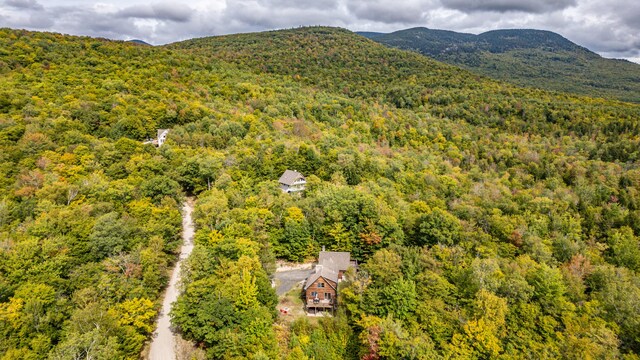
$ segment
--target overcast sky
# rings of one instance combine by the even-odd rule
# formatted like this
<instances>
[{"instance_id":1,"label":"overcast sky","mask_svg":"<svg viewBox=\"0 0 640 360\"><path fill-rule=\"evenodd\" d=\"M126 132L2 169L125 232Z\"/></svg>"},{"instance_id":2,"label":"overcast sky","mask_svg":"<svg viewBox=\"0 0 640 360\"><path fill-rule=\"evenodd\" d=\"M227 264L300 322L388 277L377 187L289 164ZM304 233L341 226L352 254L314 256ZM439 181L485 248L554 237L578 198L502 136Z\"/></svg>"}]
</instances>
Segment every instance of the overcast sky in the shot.
<instances>
[{"instance_id":1,"label":"overcast sky","mask_svg":"<svg viewBox=\"0 0 640 360\"><path fill-rule=\"evenodd\" d=\"M21 28L126 40L137 38L156 45L197 37L295 27L305 25L326 25L343 27L352 30L389 32L416 26L473 33L477 34L488 30L508 28L527 28L551 30L606 57L625 58L640 63L640 4L635 0L364 0L197 0L190 1L89 0L0 0L0 27Z\"/></svg>"}]
</instances>

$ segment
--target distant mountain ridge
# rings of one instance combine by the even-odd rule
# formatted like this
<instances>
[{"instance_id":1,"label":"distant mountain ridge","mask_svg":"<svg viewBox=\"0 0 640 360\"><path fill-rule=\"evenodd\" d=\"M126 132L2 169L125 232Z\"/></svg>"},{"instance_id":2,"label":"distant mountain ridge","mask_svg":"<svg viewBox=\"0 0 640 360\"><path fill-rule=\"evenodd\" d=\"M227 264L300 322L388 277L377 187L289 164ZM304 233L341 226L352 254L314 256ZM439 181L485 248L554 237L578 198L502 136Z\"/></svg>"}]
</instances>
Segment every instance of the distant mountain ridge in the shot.
<instances>
[{"instance_id":1,"label":"distant mountain ridge","mask_svg":"<svg viewBox=\"0 0 640 360\"><path fill-rule=\"evenodd\" d=\"M503 52L515 49L525 49L533 47L544 49L551 51L558 50L583 51L597 56L596 54L572 42L560 35L550 31L526 29L509 29L505 30L494 30L483 33L476 36L480 43L488 45L486 49L492 52Z\"/></svg>"},{"instance_id":2,"label":"distant mountain ridge","mask_svg":"<svg viewBox=\"0 0 640 360\"><path fill-rule=\"evenodd\" d=\"M142 40L136 39L131 39L133 40L129 40L126 42L134 43L139 45L154 46Z\"/></svg>"},{"instance_id":3,"label":"distant mountain ridge","mask_svg":"<svg viewBox=\"0 0 640 360\"><path fill-rule=\"evenodd\" d=\"M476 35L445 30L441 30L419 27L390 33L362 32L357 33L373 40L395 47L411 50L415 50L427 55L435 57L457 52L476 53L482 51L488 51L492 53L501 53L521 49L539 49L547 51L574 51L595 57L600 57L595 53L576 44L556 33L544 30L524 29L515 29L493 30Z\"/></svg>"},{"instance_id":4,"label":"distant mountain ridge","mask_svg":"<svg viewBox=\"0 0 640 360\"><path fill-rule=\"evenodd\" d=\"M493 30L477 35L444 30L437 30L425 28L413 28L390 33L360 32L358 34L391 47L415 51L438 60L463 67L483 75L511 82L518 85L535 87L550 90L563 91L592 96L618 99L623 101L640 102L640 65L623 60L606 59L584 47L576 44L556 33L544 30L520 29Z\"/></svg>"}]
</instances>

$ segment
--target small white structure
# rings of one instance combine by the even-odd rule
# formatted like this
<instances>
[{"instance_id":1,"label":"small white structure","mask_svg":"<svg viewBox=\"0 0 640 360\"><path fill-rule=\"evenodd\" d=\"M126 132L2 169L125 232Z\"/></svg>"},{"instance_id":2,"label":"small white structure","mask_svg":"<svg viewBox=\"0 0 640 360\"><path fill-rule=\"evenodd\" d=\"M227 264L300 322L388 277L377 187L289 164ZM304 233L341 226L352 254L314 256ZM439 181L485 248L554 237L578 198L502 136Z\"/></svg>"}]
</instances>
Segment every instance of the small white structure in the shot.
<instances>
[{"instance_id":1,"label":"small white structure","mask_svg":"<svg viewBox=\"0 0 640 360\"><path fill-rule=\"evenodd\" d=\"M287 193L300 192L305 190L306 180L304 176L300 172L290 170L286 170L280 178L279 180L280 186L283 192Z\"/></svg>"},{"instance_id":2,"label":"small white structure","mask_svg":"<svg viewBox=\"0 0 640 360\"><path fill-rule=\"evenodd\" d=\"M170 130L171 129L158 129L157 132L157 138L155 139L150 139L146 141L143 142L143 144L151 144L157 147L159 147L163 145L166 140L168 134Z\"/></svg>"},{"instance_id":3,"label":"small white structure","mask_svg":"<svg viewBox=\"0 0 640 360\"><path fill-rule=\"evenodd\" d=\"M160 147L161 147L166 140L166 138L170 130L168 129L158 129L157 132L157 146Z\"/></svg>"}]
</instances>

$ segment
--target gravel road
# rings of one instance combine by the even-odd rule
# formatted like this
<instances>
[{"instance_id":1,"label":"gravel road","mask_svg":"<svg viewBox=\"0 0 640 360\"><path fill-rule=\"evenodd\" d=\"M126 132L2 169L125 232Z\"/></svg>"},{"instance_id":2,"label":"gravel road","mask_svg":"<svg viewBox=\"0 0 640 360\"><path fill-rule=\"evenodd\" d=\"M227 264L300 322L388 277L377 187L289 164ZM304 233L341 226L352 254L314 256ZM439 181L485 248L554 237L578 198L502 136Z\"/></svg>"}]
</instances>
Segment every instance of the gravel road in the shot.
<instances>
[{"instance_id":1,"label":"gravel road","mask_svg":"<svg viewBox=\"0 0 640 360\"><path fill-rule=\"evenodd\" d=\"M297 284L301 281L305 280L312 272L312 269L292 269L294 270L278 271L274 274L278 284L276 291L277 295L281 296L285 294Z\"/></svg>"},{"instance_id":2,"label":"gravel road","mask_svg":"<svg viewBox=\"0 0 640 360\"><path fill-rule=\"evenodd\" d=\"M178 296L178 290L177 285L180 281L180 268L182 261L188 257L193 248L193 243L194 227L191 215L193 210L193 198L188 198L183 207L182 218L183 231L182 235L183 241L178 262L174 268L164 298L161 311L157 320L156 327L150 348L149 360L176 360L176 346L175 335L171 328L169 314L172 303L176 301Z\"/></svg>"}]
</instances>

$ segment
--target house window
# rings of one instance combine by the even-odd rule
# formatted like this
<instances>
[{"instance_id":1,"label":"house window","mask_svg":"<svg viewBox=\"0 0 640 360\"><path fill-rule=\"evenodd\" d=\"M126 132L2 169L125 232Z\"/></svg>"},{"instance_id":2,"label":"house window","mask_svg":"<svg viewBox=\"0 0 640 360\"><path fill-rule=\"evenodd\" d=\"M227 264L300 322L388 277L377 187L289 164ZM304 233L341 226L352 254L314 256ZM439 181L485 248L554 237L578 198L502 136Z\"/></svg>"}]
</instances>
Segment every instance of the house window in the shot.
<instances>
[{"instance_id":1,"label":"house window","mask_svg":"<svg viewBox=\"0 0 640 360\"><path fill-rule=\"evenodd\" d=\"M320 288L324 288L324 285L326 284L322 283L318 283L317 287Z\"/></svg>"},{"instance_id":2,"label":"house window","mask_svg":"<svg viewBox=\"0 0 640 360\"><path fill-rule=\"evenodd\" d=\"M324 299L327 300L331 300L331 295L333 294L329 293L324 293Z\"/></svg>"},{"instance_id":3,"label":"house window","mask_svg":"<svg viewBox=\"0 0 640 360\"><path fill-rule=\"evenodd\" d=\"M317 292L311 292L311 296L312 298L316 298L318 294Z\"/></svg>"}]
</instances>

